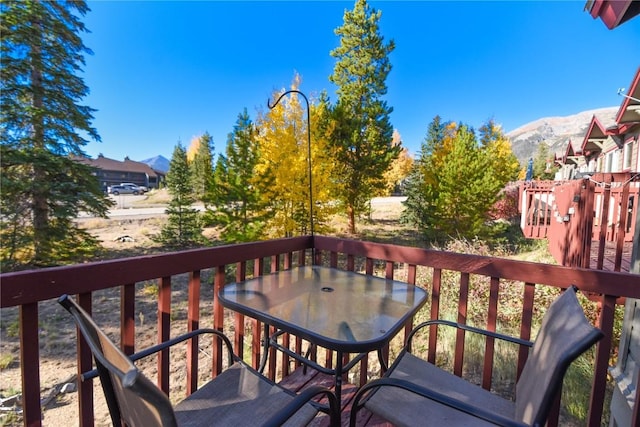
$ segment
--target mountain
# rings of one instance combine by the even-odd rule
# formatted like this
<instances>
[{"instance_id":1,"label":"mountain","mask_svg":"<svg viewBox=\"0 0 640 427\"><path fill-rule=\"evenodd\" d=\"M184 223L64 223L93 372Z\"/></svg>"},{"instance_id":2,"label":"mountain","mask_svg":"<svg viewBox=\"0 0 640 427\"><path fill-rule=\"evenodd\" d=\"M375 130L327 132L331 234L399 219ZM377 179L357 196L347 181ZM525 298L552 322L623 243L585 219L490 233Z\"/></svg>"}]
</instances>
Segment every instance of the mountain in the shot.
<instances>
[{"instance_id":1,"label":"mountain","mask_svg":"<svg viewBox=\"0 0 640 427\"><path fill-rule=\"evenodd\" d=\"M536 120L507 133L506 136L510 139L513 152L522 164L526 164L527 160L535 155L539 144L544 141L549 145L551 153L559 153L564 154L569 140L580 146L594 114L605 128L614 124L619 107L608 107L581 112L573 115L561 117L549 117Z\"/></svg>"},{"instance_id":2,"label":"mountain","mask_svg":"<svg viewBox=\"0 0 640 427\"><path fill-rule=\"evenodd\" d=\"M153 169L160 172L167 173L170 165L170 161L161 155L160 155L144 160L139 161L148 165Z\"/></svg>"}]
</instances>

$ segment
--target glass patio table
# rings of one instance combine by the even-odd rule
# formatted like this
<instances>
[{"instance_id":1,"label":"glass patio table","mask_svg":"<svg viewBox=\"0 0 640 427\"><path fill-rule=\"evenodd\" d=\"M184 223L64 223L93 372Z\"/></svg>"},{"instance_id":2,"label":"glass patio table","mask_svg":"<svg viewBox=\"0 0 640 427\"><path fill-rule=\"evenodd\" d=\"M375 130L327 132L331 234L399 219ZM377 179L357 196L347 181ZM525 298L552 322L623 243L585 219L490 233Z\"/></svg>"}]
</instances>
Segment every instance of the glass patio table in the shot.
<instances>
[{"instance_id":1,"label":"glass patio table","mask_svg":"<svg viewBox=\"0 0 640 427\"><path fill-rule=\"evenodd\" d=\"M385 366L381 350L399 332L403 326L426 302L427 294L424 290L408 283L321 266L303 266L226 285L219 293L219 299L223 306L260 321L264 323L263 353L260 368L261 372L266 364L269 347L274 347L301 362L318 370L335 376L335 390L337 397L341 399L342 376L371 351L377 351L381 362ZM277 343L277 336L287 333L306 339L310 343L336 352L336 368L327 368ZM343 356L347 353L358 354L348 363L343 365ZM277 331L270 336L269 326L275 327Z\"/></svg>"}]
</instances>

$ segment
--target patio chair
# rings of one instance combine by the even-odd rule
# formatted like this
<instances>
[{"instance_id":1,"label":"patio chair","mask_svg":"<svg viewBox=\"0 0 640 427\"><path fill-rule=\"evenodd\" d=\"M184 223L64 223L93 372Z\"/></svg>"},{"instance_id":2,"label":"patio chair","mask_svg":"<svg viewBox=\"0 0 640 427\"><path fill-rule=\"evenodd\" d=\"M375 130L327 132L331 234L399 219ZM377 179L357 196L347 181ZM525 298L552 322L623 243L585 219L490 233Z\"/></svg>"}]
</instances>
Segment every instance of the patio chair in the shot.
<instances>
[{"instance_id":1,"label":"patio chair","mask_svg":"<svg viewBox=\"0 0 640 427\"><path fill-rule=\"evenodd\" d=\"M320 386L312 386L297 394L287 390L258 373L234 354L229 339L220 331L212 329L201 329L180 336L128 357L113 343L86 312L70 297L63 295L57 301L71 313L79 329L91 348L112 421L114 426L121 426L123 421L128 427L143 426L195 426L214 425L253 426L257 425L272 426L286 425L290 426L307 425L317 414L319 409L329 413L331 425L339 425L340 411L335 395L328 389ZM203 333L212 333L224 342L228 350L229 366L220 374L174 407L164 393L140 372L132 362ZM328 399L329 407L311 402L312 398L323 395ZM92 376L88 373L83 373L82 380Z\"/></svg>"},{"instance_id":2,"label":"patio chair","mask_svg":"<svg viewBox=\"0 0 640 427\"><path fill-rule=\"evenodd\" d=\"M436 320L421 323L409 335L407 344L382 378L370 382L361 388L355 396L350 421L354 427L358 410L364 407L398 426L416 425L427 426L484 426L493 425L516 426L543 426L548 418L551 407L559 393L566 370L573 360L602 338L603 334L587 320L576 296L577 287L569 287L553 302L545 314L535 343L448 321ZM411 353L411 342L416 332L425 327L435 325L445 325L531 347L524 367L516 386L515 401L505 399L419 358Z\"/></svg>"}]
</instances>

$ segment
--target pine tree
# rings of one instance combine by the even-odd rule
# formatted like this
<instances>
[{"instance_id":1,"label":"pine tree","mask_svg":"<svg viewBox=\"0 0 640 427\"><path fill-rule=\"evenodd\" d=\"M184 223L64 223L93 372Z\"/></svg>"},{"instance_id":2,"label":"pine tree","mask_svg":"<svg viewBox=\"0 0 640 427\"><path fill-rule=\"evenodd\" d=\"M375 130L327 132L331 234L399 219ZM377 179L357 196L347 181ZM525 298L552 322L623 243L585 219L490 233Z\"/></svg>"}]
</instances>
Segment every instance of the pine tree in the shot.
<instances>
[{"instance_id":1,"label":"pine tree","mask_svg":"<svg viewBox=\"0 0 640 427\"><path fill-rule=\"evenodd\" d=\"M213 174L213 141L211 135L206 131L205 134L198 138L198 145L192 160L189 163L191 174L193 193L196 200L204 201L205 196L212 184Z\"/></svg>"},{"instance_id":2,"label":"pine tree","mask_svg":"<svg viewBox=\"0 0 640 427\"><path fill-rule=\"evenodd\" d=\"M432 164L433 154L435 150L440 149L443 145L446 124L442 123L439 116L436 115L428 127L427 134L421 145L417 158L413 165L406 182L405 187L405 194L407 198L404 203L405 209L400 217L402 222L414 225L419 229L425 231L432 229L432 220L435 203L434 185L428 185L428 182L433 184L437 180L431 175L434 170Z\"/></svg>"},{"instance_id":3,"label":"pine tree","mask_svg":"<svg viewBox=\"0 0 640 427\"><path fill-rule=\"evenodd\" d=\"M534 179L543 180L553 180L557 169L553 164L553 154L550 153L549 146L544 141L539 144L533 159L533 175Z\"/></svg>"},{"instance_id":4,"label":"pine tree","mask_svg":"<svg viewBox=\"0 0 640 427\"><path fill-rule=\"evenodd\" d=\"M98 242L86 232L77 228L73 221L81 210L99 216L106 216L110 203L88 165L78 160L86 157L83 148L87 143L85 136L99 142L99 134L91 125L93 109L78 102L88 94L88 88L77 74L84 64L84 54L92 53L83 44L80 34L87 31L77 15L84 16L89 10L85 1L62 2L25 1L0 2L0 11L2 15L0 79L0 125L2 168L1 258L5 269L18 268L26 266L45 266L77 261L89 256L99 247Z\"/></svg>"},{"instance_id":5,"label":"pine tree","mask_svg":"<svg viewBox=\"0 0 640 427\"><path fill-rule=\"evenodd\" d=\"M389 120L389 116L392 110L382 98L387 92L386 79L391 69L391 65L388 56L395 48L393 40L386 43L379 31L380 12L370 7L365 0L356 0L353 11L345 11L343 25L334 31L340 38L340 45L330 53L337 60L330 81L337 85L338 102L333 111L333 118L337 123L331 136L331 151L336 163L337 191L336 196L346 209L351 233L356 232L356 218L366 210L370 199L380 187L384 185L384 175L393 159L397 157L402 147L392 145L392 127Z\"/></svg>"},{"instance_id":6,"label":"pine tree","mask_svg":"<svg viewBox=\"0 0 640 427\"><path fill-rule=\"evenodd\" d=\"M462 124L440 124L440 120L437 116L429 127L429 134L422 145L420 156L413 169L407 190L408 197L403 220L420 228L428 238L445 239L452 237L475 238L491 238L491 228L488 221L490 212L506 183L516 177L518 164L500 128L491 122L482 127L480 142L476 136L474 130Z\"/></svg>"},{"instance_id":7,"label":"pine tree","mask_svg":"<svg viewBox=\"0 0 640 427\"><path fill-rule=\"evenodd\" d=\"M259 153L254 126L245 108L238 116L233 132L228 135L226 150L226 155L219 155L216 164L212 186L207 194L206 201L214 207L206 213L208 222L222 227L221 237L224 241L230 243L245 242L259 240L262 236L265 219L260 214L263 210L261 204L259 178L255 174L255 170L259 157Z\"/></svg>"},{"instance_id":8,"label":"pine tree","mask_svg":"<svg viewBox=\"0 0 640 427\"><path fill-rule=\"evenodd\" d=\"M170 163L170 167L166 177L166 184L169 192L172 197L166 210L168 217L167 223L163 227L157 240L162 243L169 246L180 247L197 245L205 242L200 224L198 211L191 206L195 201L192 191L191 182L191 172L188 164L186 150L179 142L175 147Z\"/></svg>"}]
</instances>

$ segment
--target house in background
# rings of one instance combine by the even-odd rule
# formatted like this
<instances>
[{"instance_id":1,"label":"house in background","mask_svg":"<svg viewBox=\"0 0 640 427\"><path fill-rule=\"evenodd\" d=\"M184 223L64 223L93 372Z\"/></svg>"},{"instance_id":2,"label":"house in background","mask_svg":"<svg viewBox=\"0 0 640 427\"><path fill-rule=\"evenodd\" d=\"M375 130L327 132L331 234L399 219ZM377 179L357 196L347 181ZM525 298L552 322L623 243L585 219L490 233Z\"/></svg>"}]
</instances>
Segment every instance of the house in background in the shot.
<instances>
[{"instance_id":1,"label":"house in background","mask_svg":"<svg viewBox=\"0 0 640 427\"><path fill-rule=\"evenodd\" d=\"M636 173L640 171L640 68L639 67L626 94L622 94L623 100L614 121L610 123L604 122L594 114L579 148L574 141L569 141L564 156L560 159L556 156L556 161L561 168L556 180L563 180L575 178L594 173L614 173L623 172Z\"/></svg>"},{"instance_id":2,"label":"house in background","mask_svg":"<svg viewBox=\"0 0 640 427\"><path fill-rule=\"evenodd\" d=\"M116 185L126 182L149 188L159 188L165 177L164 173L153 169L145 163L133 161L127 157L122 161L108 158L100 154L96 159L86 158L77 158L77 160L89 165L95 169L94 173L105 192L109 186Z\"/></svg>"},{"instance_id":3,"label":"house in background","mask_svg":"<svg viewBox=\"0 0 640 427\"><path fill-rule=\"evenodd\" d=\"M640 70L639 66L626 93L619 91L623 99L614 119L592 117L584 136L577 140L569 140L564 155L556 153L554 161L560 168L553 181L522 182L520 194L521 227L526 238L548 239L553 256L563 265L589 267L586 248L590 245L591 239L601 240L601 246L617 243L616 251L624 251L624 243L633 241L640 194ZM622 265L616 256L616 270ZM579 227L581 239L574 238ZM597 264L601 264L602 257L599 253ZM568 244L568 240L575 240L575 244Z\"/></svg>"},{"instance_id":4,"label":"house in background","mask_svg":"<svg viewBox=\"0 0 640 427\"><path fill-rule=\"evenodd\" d=\"M600 18L607 27L607 28L612 29L624 23L640 13L640 2L636 0L588 0L585 5L585 10L589 12L594 19Z\"/></svg>"},{"instance_id":5,"label":"house in background","mask_svg":"<svg viewBox=\"0 0 640 427\"><path fill-rule=\"evenodd\" d=\"M568 180L578 178L578 173L583 167L585 163L584 157L582 155L582 150L579 144L569 139L566 149L564 153L556 153L555 162L560 168L556 174L555 180Z\"/></svg>"},{"instance_id":6,"label":"house in background","mask_svg":"<svg viewBox=\"0 0 640 427\"><path fill-rule=\"evenodd\" d=\"M628 271L638 273L640 246L640 219L638 215L638 201L640 195L640 72L639 66L627 92L620 91L623 100L613 122L606 122L594 115L582 141L569 141L564 156L556 156L556 163L561 166L555 181L523 186L522 199L528 209L523 209L522 227L526 237L547 238L551 252L559 263L566 265L593 268L592 253L597 253L596 268L603 268L606 251L615 251L614 270L621 271L624 257L629 256ZM637 389L640 373L640 299L627 298L625 305L625 315L620 340L618 361L610 371L614 383L609 427L619 427L632 425L634 407L640 400ZM602 11L623 5L640 11L640 2L592 2L600 5ZM543 220L531 215L545 205ZM606 14L601 16L607 25L612 16ZM632 255L627 251L633 241ZM624 21L610 20L617 25Z\"/></svg>"}]
</instances>

